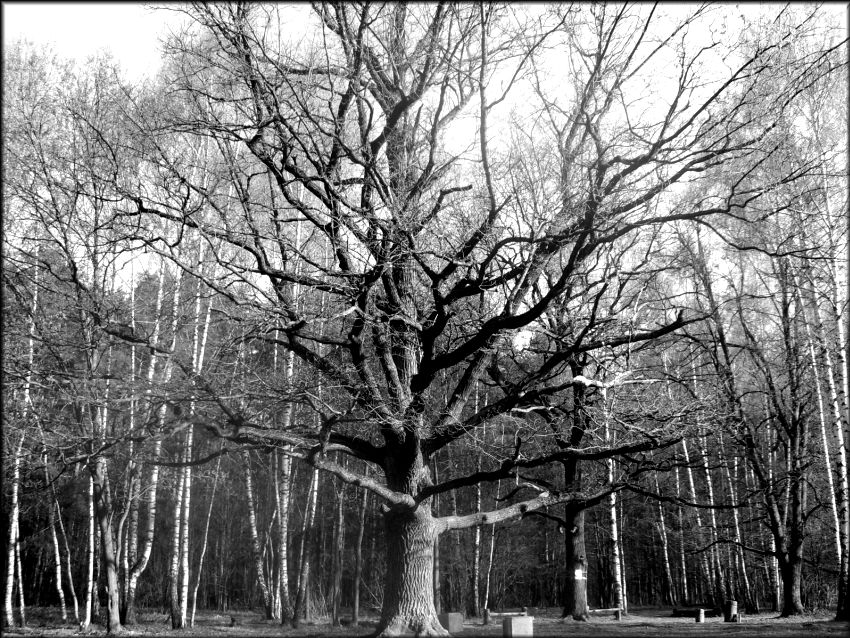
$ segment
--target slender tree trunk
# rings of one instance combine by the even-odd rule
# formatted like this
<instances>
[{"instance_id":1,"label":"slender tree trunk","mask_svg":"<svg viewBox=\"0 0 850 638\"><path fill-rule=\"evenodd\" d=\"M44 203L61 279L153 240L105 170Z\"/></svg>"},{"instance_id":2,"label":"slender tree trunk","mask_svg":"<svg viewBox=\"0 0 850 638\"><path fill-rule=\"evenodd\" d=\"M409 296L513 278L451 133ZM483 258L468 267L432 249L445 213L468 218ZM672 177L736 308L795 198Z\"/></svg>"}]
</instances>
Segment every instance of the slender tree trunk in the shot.
<instances>
[{"instance_id":1,"label":"slender tree trunk","mask_svg":"<svg viewBox=\"0 0 850 638\"><path fill-rule=\"evenodd\" d=\"M740 573L744 591L745 603L747 613L758 613L758 602L752 592L747 571L746 556L743 549L743 537L741 530L737 508L733 508L732 513L735 533L736 547L736 561L740 566ZM728 485L730 497L736 504L738 500L738 494L728 466L721 453L720 460L724 467ZM720 451L724 448L721 434ZM734 461L737 476L737 456Z\"/></svg>"},{"instance_id":2,"label":"slender tree trunk","mask_svg":"<svg viewBox=\"0 0 850 638\"><path fill-rule=\"evenodd\" d=\"M690 497L693 502L697 501L693 471L690 464L689 454L686 441L683 439L681 443L688 481ZM705 581L710 585L713 581L706 554L703 550L700 554L700 560ZM695 517L699 537L702 544L703 538L702 532L703 528L699 509L695 510ZM716 598L714 587L710 586L709 590L712 604L716 605L720 602Z\"/></svg>"},{"instance_id":3,"label":"slender tree trunk","mask_svg":"<svg viewBox=\"0 0 850 638\"><path fill-rule=\"evenodd\" d=\"M657 505L659 524L659 533L661 541L662 557L664 566L666 587L665 596L665 603L672 605L677 604L675 598L675 587L673 583L669 552L667 533L662 501L658 500ZM660 487L656 473L654 476L656 488L656 492L660 494Z\"/></svg>"},{"instance_id":4,"label":"slender tree trunk","mask_svg":"<svg viewBox=\"0 0 850 638\"><path fill-rule=\"evenodd\" d=\"M13 591L15 580L16 549L18 545L19 495L20 475L20 469L23 453L23 448L25 433L22 431L14 452L12 460L12 491L9 518L9 535L7 549L7 566L5 600L5 621L7 627L14 627Z\"/></svg>"},{"instance_id":5,"label":"slender tree trunk","mask_svg":"<svg viewBox=\"0 0 850 638\"><path fill-rule=\"evenodd\" d=\"M487 569L485 577L484 602L484 607L488 609L491 607L490 595L491 591L492 570L495 544L495 524L491 524L489 538L490 539ZM497 496L498 494L500 480L497 484Z\"/></svg>"},{"instance_id":6,"label":"slender tree trunk","mask_svg":"<svg viewBox=\"0 0 850 638\"><path fill-rule=\"evenodd\" d=\"M107 596L107 633L111 634L120 633L122 629L120 618L120 597L118 571L118 563L115 550L114 535L111 522L111 503L105 458L99 457L95 462L92 473L96 511L101 541L101 558L106 576Z\"/></svg>"},{"instance_id":7,"label":"slender tree trunk","mask_svg":"<svg viewBox=\"0 0 850 638\"><path fill-rule=\"evenodd\" d=\"M262 593L265 616L267 620L273 619L271 596L264 571L261 546L260 544L255 510L253 485L250 464L250 457L248 451L243 451L243 459L245 471L246 491L248 514L249 531L251 539L251 545L254 564L257 574L257 580Z\"/></svg>"},{"instance_id":8,"label":"slender tree trunk","mask_svg":"<svg viewBox=\"0 0 850 638\"><path fill-rule=\"evenodd\" d=\"M367 507L368 491L363 488L361 496L361 500L358 517L358 529L355 546L355 560L353 584L353 604L352 625L356 627L359 623L360 619L360 585L362 577L363 555L362 547L365 528L365 520ZM437 559L435 554L435 574L437 567Z\"/></svg>"},{"instance_id":9,"label":"slender tree trunk","mask_svg":"<svg viewBox=\"0 0 850 638\"><path fill-rule=\"evenodd\" d=\"M92 617L92 608L95 585L95 571L94 567L95 551L95 523L94 500L94 484L93 479L89 474L88 491L88 522L87 545L87 560L86 577L85 600L85 614L82 623L82 630L87 632L91 625Z\"/></svg>"},{"instance_id":10,"label":"slender tree trunk","mask_svg":"<svg viewBox=\"0 0 850 638\"><path fill-rule=\"evenodd\" d=\"M473 541L472 596L472 612L474 617L478 617L481 615L480 606L480 573L481 551L481 527L477 525L474 529ZM475 487L476 493L476 513L481 513L482 502L481 485L479 482ZM481 471L481 456L479 452L477 460L476 471Z\"/></svg>"},{"instance_id":11,"label":"slender tree trunk","mask_svg":"<svg viewBox=\"0 0 850 638\"><path fill-rule=\"evenodd\" d=\"M183 493L185 485L185 476L181 469L176 472L177 477L174 490L174 501L172 537L171 541L170 562L168 582L170 613L172 629L182 629L184 626L180 611L180 584L179 580L180 558L181 517L183 501Z\"/></svg>"},{"instance_id":12,"label":"slender tree trunk","mask_svg":"<svg viewBox=\"0 0 850 638\"><path fill-rule=\"evenodd\" d=\"M48 525L50 529L55 567L55 577L57 593L60 603L63 624L67 623L68 619L66 603L63 587L62 568L62 564L60 548L56 527L55 515L57 510L52 501L49 507L49 518ZM45 472L47 475L47 467L45 461Z\"/></svg>"},{"instance_id":13,"label":"slender tree trunk","mask_svg":"<svg viewBox=\"0 0 850 638\"><path fill-rule=\"evenodd\" d=\"M192 606L191 615L189 621L189 626L194 628L194 623L197 605L197 595L201 579L208 541L208 536L216 489L220 471L221 459L220 455L217 460L212 491L211 490L210 501L206 518L197 573L196 580L192 596Z\"/></svg>"},{"instance_id":14,"label":"slender tree trunk","mask_svg":"<svg viewBox=\"0 0 850 638\"><path fill-rule=\"evenodd\" d=\"M289 623L292 616L292 608L289 584L289 562L288 557L289 529L290 490L291 480L291 460L285 448L279 459L280 475L280 485L276 492L278 496L279 527L278 546L278 582L277 586L281 623Z\"/></svg>"},{"instance_id":15,"label":"slender tree trunk","mask_svg":"<svg viewBox=\"0 0 850 638\"><path fill-rule=\"evenodd\" d=\"M128 541L131 545L127 551L136 559L130 561L130 568L124 602L124 625L132 625L137 623L136 615L135 598L138 580L147 567L152 550L157 512L157 502L158 480L160 468L158 464L153 464L148 484L145 492L147 497L145 502L146 524L143 533L141 551L137 551L137 540L132 521ZM162 322L162 309L164 294L165 266L159 272L154 324L150 342L158 345ZM178 270L172 304L171 340L169 350L173 352L176 345L180 283L182 279L182 270ZM152 354L148 364L146 380L146 395L150 399L156 374L157 355ZM161 379L164 384L170 380L173 364L170 356L166 356L161 373ZM157 424L161 429L165 420L166 408L164 403L158 407L156 414ZM158 459L161 452L162 439L156 439L151 452L153 458Z\"/></svg>"},{"instance_id":16,"label":"slender tree trunk","mask_svg":"<svg viewBox=\"0 0 850 638\"><path fill-rule=\"evenodd\" d=\"M310 554L307 539L308 535L312 535L313 529L319 483L319 470L314 468L307 497L307 504L302 529L299 554L299 574L295 605L292 624L294 628L298 628L306 612L310 570Z\"/></svg>"},{"instance_id":17,"label":"slender tree trunk","mask_svg":"<svg viewBox=\"0 0 850 638\"><path fill-rule=\"evenodd\" d=\"M709 511L710 525L710 539L711 543L710 556L714 577L713 582L716 599L723 601L730 594L724 587L725 580L718 549L717 524L714 506L715 504L713 482L709 466L708 453L707 445L701 445L698 438L698 449L701 455L707 490L707 502L710 507ZM703 436L703 432L700 428L700 436Z\"/></svg>"},{"instance_id":18,"label":"slender tree trunk","mask_svg":"<svg viewBox=\"0 0 850 638\"><path fill-rule=\"evenodd\" d=\"M189 581L189 522L192 481L191 466L187 464L183 471L183 499L180 526L180 594L179 598L180 608L180 626L185 627L187 623L187 616ZM192 459L193 427L190 425L187 431L184 458L187 463Z\"/></svg>"},{"instance_id":19,"label":"slender tree trunk","mask_svg":"<svg viewBox=\"0 0 850 638\"><path fill-rule=\"evenodd\" d=\"M73 579L71 563L71 554L59 504L54 489L53 494L53 499L56 510L56 515L63 542L65 568L68 585L73 605L75 621L78 625L80 621L79 614L79 608Z\"/></svg>"},{"instance_id":20,"label":"slender tree trunk","mask_svg":"<svg viewBox=\"0 0 850 638\"><path fill-rule=\"evenodd\" d=\"M613 581L612 586L614 608L623 609L624 604L622 574L621 569L619 533L618 529L616 492L612 492L607 498L607 504L611 537L612 575ZM606 394L603 388L603 408L605 412L604 427L604 438L607 444L613 444L613 437L610 431L608 419L609 408ZM606 459L608 483L614 483L614 459Z\"/></svg>"},{"instance_id":21,"label":"slender tree trunk","mask_svg":"<svg viewBox=\"0 0 850 638\"><path fill-rule=\"evenodd\" d=\"M20 625L23 629L27 626L24 590L23 573L21 561L21 542L19 524L17 520L15 527L16 542L15 543L15 567L17 587L18 597L18 609L20 621Z\"/></svg>"},{"instance_id":22,"label":"slender tree trunk","mask_svg":"<svg viewBox=\"0 0 850 638\"><path fill-rule=\"evenodd\" d=\"M686 555L685 548L685 530L683 516L683 510L681 504L677 504L677 517L679 529L679 561L681 577L680 580L681 588L680 586L681 602L684 605L688 605L691 599L688 584ZM675 474L676 495L677 499L681 499L679 468L675 467Z\"/></svg>"},{"instance_id":23,"label":"slender tree trunk","mask_svg":"<svg viewBox=\"0 0 850 638\"><path fill-rule=\"evenodd\" d=\"M617 538L619 546L618 551L621 587L620 594L622 603L621 606L623 614L628 614L628 605L629 595L627 585L624 539L622 535L618 533ZM621 521L624 515L622 503L619 503L619 512ZM617 503L615 503L612 514L616 520L617 514ZM618 532L625 527L622 524L618 526Z\"/></svg>"},{"instance_id":24,"label":"slender tree trunk","mask_svg":"<svg viewBox=\"0 0 850 638\"><path fill-rule=\"evenodd\" d=\"M333 626L340 626L341 622L341 618L340 614L342 593L342 573L344 568L343 551L345 537L344 514L345 484L342 484L338 490L337 508L334 535L332 570L332 622Z\"/></svg>"},{"instance_id":25,"label":"slender tree trunk","mask_svg":"<svg viewBox=\"0 0 850 638\"><path fill-rule=\"evenodd\" d=\"M23 449L28 423L32 415L32 402L31 389L35 360L35 321L38 305L39 270L36 265L34 273L34 283L28 328L28 343L27 366L22 393L23 408L21 418L21 432L12 459L12 490L9 517L9 537L7 549L7 572L5 598L5 619L7 627L14 627L12 595L15 579L15 573L20 544L19 531L20 506L19 501L20 479L20 471L23 455ZM21 618L21 625L25 627L25 620L23 604L23 586L21 569L17 567L18 577L18 587L21 594L19 603Z\"/></svg>"}]
</instances>

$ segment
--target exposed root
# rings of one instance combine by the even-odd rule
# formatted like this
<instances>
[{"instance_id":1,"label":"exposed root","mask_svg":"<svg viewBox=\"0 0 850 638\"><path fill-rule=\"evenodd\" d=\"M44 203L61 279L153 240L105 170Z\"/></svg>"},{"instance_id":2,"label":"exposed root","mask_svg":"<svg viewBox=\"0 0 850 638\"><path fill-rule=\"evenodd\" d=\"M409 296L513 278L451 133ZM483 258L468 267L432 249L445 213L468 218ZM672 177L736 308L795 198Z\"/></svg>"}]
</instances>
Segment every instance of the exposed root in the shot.
<instances>
[{"instance_id":1,"label":"exposed root","mask_svg":"<svg viewBox=\"0 0 850 638\"><path fill-rule=\"evenodd\" d=\"M450 634L447 629L442 626L437 618L425 618L419 617L415 618L395 617L385 624L381 623L374 634L374 638L394 638L407 637L418 638L449 637Z\"/></svg>"}]
</instances>

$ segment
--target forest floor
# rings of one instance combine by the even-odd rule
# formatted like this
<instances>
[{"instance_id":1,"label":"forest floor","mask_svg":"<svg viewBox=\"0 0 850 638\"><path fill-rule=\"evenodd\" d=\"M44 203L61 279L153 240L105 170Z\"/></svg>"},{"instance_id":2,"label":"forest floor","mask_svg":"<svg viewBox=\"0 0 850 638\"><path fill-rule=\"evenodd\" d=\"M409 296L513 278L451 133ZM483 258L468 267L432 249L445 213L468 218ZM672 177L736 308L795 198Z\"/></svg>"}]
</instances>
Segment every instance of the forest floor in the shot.
<instances>
[{"instance_id":1,"label":"forest floor","mask_svg":"<svg viewBox=\"0 0 850 638\"><path fill-rule=\"evenodd\" d=\"M741 623L724 623L722 618L706 618L705 623L699 624L692 618L673 617L670 608L645 608L631 609L629 614L618 622L611 614L593 615L589 622L562 621L559 608L531 609L530 614L534 616L534 636L546 637L567 636L571 638L619 637L638 638L694 638L702 636L744 638L795 638L799 636L850 636L850 623L833 621L834 612L815 613L792 619L779 619L776 613L749 614L744 616ZM140 623L126 630L125 635L149 638L183 636L208 636L225 638L229 636L315 638L326 636L356 638L368 636L378 623L376 615L367 616L359 627L331 627L327 620L303 625L297 630L262 618L257 612L240 611L226 612L203 611L198 613L194 627L177 633L171 631L167 614L152 612L139 613ZM65 637L83 635L71 624L63 624L58 608L27 608L27 627L4 628L4 635ZM452 635L467 638L502 637L502 625L499 619L484 627L479 619L465 619L462 632ZM105 635L105 627L94 624L87 636Z\"/></svg>"}]
</instances>

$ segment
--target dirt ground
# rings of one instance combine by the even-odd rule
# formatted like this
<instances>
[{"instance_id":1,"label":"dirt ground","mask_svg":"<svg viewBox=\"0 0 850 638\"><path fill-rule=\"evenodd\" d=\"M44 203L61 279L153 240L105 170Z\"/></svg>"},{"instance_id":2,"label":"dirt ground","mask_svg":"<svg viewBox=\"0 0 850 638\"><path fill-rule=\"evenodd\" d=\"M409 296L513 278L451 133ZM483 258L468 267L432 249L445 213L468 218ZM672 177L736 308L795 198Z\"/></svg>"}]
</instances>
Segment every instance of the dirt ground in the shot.
<instances>
[{"instance_id":1,"label":"dirt ground","mask_svg":"<svg viewBox=\"0 0 850 638\"><path fill-rule=\"evenodd\" d=\"M813 614L793 619L780 619L775 612L744 616L742 623L724 623L721 618L706 618L705 623L698 624L691 618L673 618L670 609L656 608L633 609L619 622L610 614L594 615L589 622L561 621L559 608L530 610L534 618L534 636L584 638L612 636L635 638L679 638L708 636L742 638L770 637L787 638L818 636L850 636L850 623L832 621L833 613ZM195 626L178 633L170 631L167 614L152 612L140 613L140 624L127 629L125 635L150 637L199 636L224 637L230 636L316 638L325 636L355 638L368 636L376 627L377 617L371 616L357 628L346 626L334 628L324 619L296 630L264 619L258 612L199 612ZM32 608L27 610L28 627L4 628L4 636L82 636L73 625L63 625L57 608ZM462 632L453 635L467 638L502 637L501 620L484 627L479 619L466 619ZM88 635L96 636L105 635L105 628L95 624ZM231 617L237 621L232 625Z\"/></svg>"}]
</instances>

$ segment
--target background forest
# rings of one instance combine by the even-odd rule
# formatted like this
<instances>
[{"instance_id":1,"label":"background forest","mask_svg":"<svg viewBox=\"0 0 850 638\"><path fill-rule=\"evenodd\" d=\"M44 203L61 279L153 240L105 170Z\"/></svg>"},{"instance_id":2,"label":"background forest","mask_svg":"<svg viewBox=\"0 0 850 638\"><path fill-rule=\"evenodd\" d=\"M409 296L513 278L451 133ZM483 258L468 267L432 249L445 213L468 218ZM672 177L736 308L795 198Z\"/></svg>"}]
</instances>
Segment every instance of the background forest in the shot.
<instances>
[{"instance_id":1,"label":"background forest","mask_svg":"<svg viewBox=\"0 0 850 638\"><path fill-rule=\"evenodd\" d=\"M146 608L168 611L174 628L193 624L196 610L256 608L281 621L360 619L379 610L379 632L441 634L433 612L553 606L580 620L594 607L718 605L732 597L749 611L848 610L848 405L847 26L815 5L773 6L749 13L723 6L360 4L275 5L224 3L173 6L184 22L165 43L166 65L151 82L129 84L107 54L77 66L24 42L4 44L3 169L3 564L6 625L23 624L27 605L58 605L69 622L120 629Z\"/></svg>"}]
</instances>

